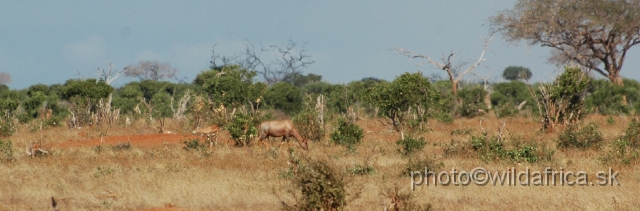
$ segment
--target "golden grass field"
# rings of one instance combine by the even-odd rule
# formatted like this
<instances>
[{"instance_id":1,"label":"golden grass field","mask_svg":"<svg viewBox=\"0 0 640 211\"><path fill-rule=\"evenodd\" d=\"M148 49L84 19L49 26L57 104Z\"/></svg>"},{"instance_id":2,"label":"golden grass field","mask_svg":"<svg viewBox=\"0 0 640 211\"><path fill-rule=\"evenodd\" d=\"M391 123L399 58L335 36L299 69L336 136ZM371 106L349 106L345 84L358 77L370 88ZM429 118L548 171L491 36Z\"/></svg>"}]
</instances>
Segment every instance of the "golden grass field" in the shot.
<instances>
[{"instance_id":1,"label":"golden grass field","mask_svg":"<svg viewBox=\"0 0 640 211\"><path fill-rule=\"evenodd\" d=\"M283 201L291 204L295 200L289 192L294 186L280 175L290 168L287 162L291 156L286 149L277 152L277 141L272 141L270 151L254 145L247 147L234 147L225 131L220 132L218 145L206 153L184 149L180 141L194 138L182 123L166 121L166 128L184 135L157 135L145 144L137 144L137 138L157 133L156 126L141 121L129 127L115 126L108 128L81 128L74 131L60 126L30 133L29 126L21 126L13 137L2 139L13 141L15 161L0 163L0 210L49 210L54 196L60 210L279 210ZM540 124L533 119L523 117L503 119L484 117L482 126L491 135L496 135L503 120L506 125L502 133L508 137L521 137L556 150L551 161L535 163L492 162L487 163L471 155L443 156L444 146L454 140L466 141L469 135L450 135L453 129L471 129L475 135L481 133L480 118L457 119L450 125L431 120L428 124L429 131L417 135L427 139L427 145L421 153L444 165L440 170L470 170L476 167L483 167L490 171L504 170L508 168L542 170L546 167L568 171L587 171L591 182L596 171L607 171L609 167L619 172L619 186L492 186L452 186L419 186L413 193L412 204L431 204L432 210L640 210L640 168L636 165L605 165L597 159L605 153L609 143L626 129L632 117L615 117L615 124L608 124L604 116L592 115L583 120L597 122L606 142L601 150L557 150L554 142L559 132L552 134L539 132ZM347 152L344 147L331 144L327 135L324 140L309 143L309 152L304 152L293 140L290 147L294 149L296 156L324 160L343 173L357 165L369 165L375 168L375 173L368 175L346 174L348 198L345 210L381 210L392 202L387 193L394 187L405 193L410 192L410 178L401 174L409 159L399 154L395 142L401 135L374 119L366 119L355 122L363 129L365 136L356 153ZM25 146L40 142L51 152L48 156L32 158L26 155ZM131 149L117 150L110 146L130 141ZM327 134L332 132L329 124Z\"/></svg>"}]
</instances>

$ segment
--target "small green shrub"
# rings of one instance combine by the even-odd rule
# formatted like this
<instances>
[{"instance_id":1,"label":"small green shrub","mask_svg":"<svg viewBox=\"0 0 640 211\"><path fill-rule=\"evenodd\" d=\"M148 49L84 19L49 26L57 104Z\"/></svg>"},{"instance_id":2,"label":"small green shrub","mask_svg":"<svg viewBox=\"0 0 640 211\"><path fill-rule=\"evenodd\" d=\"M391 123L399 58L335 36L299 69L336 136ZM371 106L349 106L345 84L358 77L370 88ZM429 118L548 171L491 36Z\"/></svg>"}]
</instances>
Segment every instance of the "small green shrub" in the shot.
<instances>
[{"instance_id":1,"label":"small green shrub","mask_svg":"<svg viewBox=\"0 0 640 211\"><path fill-rule=\"evenodd\" d=\"M640 145L640 119L639 121L637 117L630 122L628 127L625 131L625 133L620 139L626 140L629 144L630 147L637 149Z\"/></svg>"},{"instance_id":2,"label":"small green shrub","mask_svg":"<svg viewBox=\"0 0 640 211\"><path fill-rule=\"evenodd\" d=\"M351 151L355 151L356 147L361 141L364 136L363 131L358 125L352 123L347 121L343 118L339 118L337 126L333 133L330 136L332 141L337 144L344 146Z\"/></svg>"},{"instance_id":3,"label":"small green shrub","mask_svg":"<svg viewBox=\"0 0 640 211\"><path fill-rule=\"evenodd\" d=\"M468 118L472 118L476 116L481 114L480 110L486 111L487 107L484 101L485 96L488 92L482 88L484 87L475 86L473 87L467 87L463 89L458 92L458 96L461 100L461 103L458 108L458 112L460 116Z\"/></svg>"},{"instance_id":4,"label":"small green shrub","mask_svg":"<svg viewBox=\"0 0 640 211\"><path fill-rule=\"evenodd\" d=\"M247 146L251 139L257 136L258 129L255 127L255 123L251 117L245 114L238 112L234 116L230 124L225 127L234 141L236 146Z\"/></svg>"},{"instance_id":5,"label":"small green shrub","mask_svg":"<svg viewBox=\"0 0 640 211\"><path fill-rule=\"evenodd\" d=\"M108 167L104 168L98 166L95 173L94 172L94 177L97 178L103 177L106 176L111 175L116 171L113 169Z\"/></svg>"},{"instance_id":6,"label":"small green shrub","mask_svg":"<svg viewBox=\"0 0 640 211\"><path fill-rule=\"evenodd\" d=\"M609 116L606 121L607 121L608 124L613 125L615 124L615 119L611 116Z\"/></svg>"},{"instance_id":7,"label":"small green shrub","mask_svg":"<svg viewBox=\"0 0 640 211\"><path fill-rule=\"evenodd\" d=\"M480 136L471 136L470 144L472 149L476 152L481 159L486 162L492 160L499 160L506 157L506 151L504 148L504 143L495 136L489 136L485 133Z\"/></svg>"},{"instance_id":8,"label":"small green shrub","mask_svg":"<svg viewBox=\"0 0 640 211\"><path fill-rule=\"evenodd\" d=\"M184 145L183 149L188 150L206 150L206 146L203 142L202 144L198 139L194 139L192 140L183 140L182 142Z\"/></svg>"},{"instance_id":9,"label":"small green shrub","mask_svg":"<svg viewBox=\"0 0 640 211\"><path fill-rule=\"evenodd\" d=\"M473 130L474 129L468 128L463 128L459 129L455 129L450 132L450 135L470 135Z\"/></svg>"},{"instance_id":10,"label":"small green shrub","mask_svg":"<svg viewBox=\"0 0 640 211\"><path fill-rule=\"evenodd\" d=\"M437 120L442 123L448 124L452 124L454 121L454 117L453 119L452 115L445 113L443 113L437 116Z\"/></svg>"},{"instance_id":11,"label":"small green shrub","mask_svg":"<svg viewBox=\"0 0 640 211\"><path fill-rule=\"evenodd\" d=\"M308 105L293 119L293 122L300 134L307 139L319 141L323 139L325 135L325 131L323 127L317 122L318 114L313 110L307 108L313 108Z\"/></svg>"},{"instance_id":12,"label":"small green shrub","mask_svg":"<svg viewBox=\"0 0 640 211\"><path fill-rule=\"evenodd\" d=\"M297 204L292 205L282 202L283 208L285 210L341 210L346 204L346 198L347 194L345 186L344 175L338 172L325 161L317 160L305 160L296 167L296 176L291 178L294 186L301 191L301 197L296 198Z\"/></svg>"},{"instance_id":13,"label":"small green shrub","mask_svg":"<svg viewBox=\"0 0 640 211\"><path fill-rule=\"evenodd\" d=\"M419 171L424 172L427 167L428 171L439 172L444 167L444 163L440 162L441 163L437 163L434 159L431 159L424 155L420 155L410 158L409 161L401 173L401 175L408 176L410 176L412 171Z\"/></svg>"},{"instance_id":14,"label":"small green shrub","mask_svg":"<svg viewBox=\"0 0 640 211\"><path fill-rule=\"evenodd\" d=\"M119 143L113 146L112 149L117 151L124 150L129 150L131 149L131 145L130 142L126 141L128 142L120 143Z\"/></svg>"},{"instance_id":15,"label":"small green shrub","mask_svg":"<svg viewBox=\"0 0 640 211\"><path fill-rule=\"evenodd\" d=\"M558 148L566 149L571 148L586 149L594 147L598 148L603 141L602 134L598 130L598 125L592 122L581 128L576 124L572 124L567 127L562 134L559 135L557 140Z\"/></svg>"},{"instance_id":16,"label":"small green shrub","mask_svg":"<svg viewBox=\"0 0 640 211\"><path fill-rule=\"evenodd\" d=\"M7 137L12 136L15 132L15 127L12 120L7 120L3 118L0 122L0 137Z\"/></svg>"},{"instance_id":17,"label":"small green shrub","mask_svg":"<svg viewBox=\"0 0 640 211\"><path fill-rule=\"evenodd\" d=\"M446 144L444 144L444 155L445 157L449 157L458 156L467 157L473 153L473 152L468 145L469 144L456 140L450 140L450 142Z\"/></svg>"},{"instance_id":18,"label":"small green shrub","mask_svg":"<svg viewBox=\"0 0 640 211\"><path fill-rule=\"evenodd\" d=\"M637 163L640 152L638 148L640 145L640 121L637 119L633 119L630 123L628 127L625 131L625 134L616 139L612 144L610 151L605 156L598 158L605 163L621 163L625 165L629 165L633 163Z\"/></svg>"},{"instance_id":19,"label":"small green shrub","mask_svg":"<svg viewBox=\"0 0 640 211\"><path fill-rule=\"evenodd\" d=\"M476 152L479 157L485 162L492 161L507 160L513 162L520 162L535 163L539 161L550 161L555 152L545 147L540 147L533 142L522 144L517 140L511 142L512 146L508 148L505 145L505 140L500 140L499 137L483 135L477 137L473 135L470 143L472 151Z\"/></svg>"},{"instance_id":20,"label":"small green shrub","mask_svg":"<svg viewBox=\"0 0 640 211\"><path fill-rule=\"evenodd\" d=\"M387 190L380 195L382 195L388 198L391 202L390 206L384 210L397 211L404 211L417 210L428 211L432 210L433 206L429 203L422 205L417 205L414 199L415 198L411 191L405 192L400 192L398 186L396 183L394 187Z\"/></svg>"},{"instance_id":21,"label":"small green shrub","mask_svg":"<svg viewBox=\"0 0 640 211\"><path fill-rule=\"evenodd\" d=\"M98 146L93 147L93 150L98 153L102 153L105 149L106 148L102 145L98 145Z\"/></svg>"},{"instance_id":22,"label":"small green shrub","mask_svg":"<svg viewBox=\"0 0 640 211\"><path fill-rule=\"evenodd\" d=\"M3 159L1 160L7 161L11 161L15 158L13 158L13 154L14 150L13 145L11 141L4 141L0 140L0 153L2 153L3 157Z\"/></svg>"},{"instance_id":23,"label":"small green shrub","mask_svg":"<svg viewBox=\"0 0 640 211\"><path fill-rule=\"evenodd\" d=\"M351 168L349 168L347 169L349 173L356 175L371 175L376 173L376 169L373 167L369 165L365 164L365 165L360 164L356 164Z\"/></svg>"},{"instance_id":24,"label":"small green shrub","mask_svg":"<svg viewBox=\"0 0 640 211\"><path fill-rule=\"evenodd\" d=\"M422 137L418 139L412 137L408 137L403 140L401 139L396 142L396 144L400 146L400 149L397 150L402 154L406 156L413 154L413 153L424 149L426 142Z\"/></svg>"}]
</instances>

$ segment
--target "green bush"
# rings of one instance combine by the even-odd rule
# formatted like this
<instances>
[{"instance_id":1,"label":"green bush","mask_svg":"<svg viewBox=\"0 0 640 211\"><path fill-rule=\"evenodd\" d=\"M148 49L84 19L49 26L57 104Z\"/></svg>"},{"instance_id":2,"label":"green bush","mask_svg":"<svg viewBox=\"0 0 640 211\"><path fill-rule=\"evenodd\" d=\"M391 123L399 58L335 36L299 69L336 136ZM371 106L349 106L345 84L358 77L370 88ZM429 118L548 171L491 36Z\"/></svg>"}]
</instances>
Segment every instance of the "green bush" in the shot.
<instances>
[{"instance_id":1,"label":"green bush","mask_svg":"<svg viewBox=\"0 0 640 211\"><path fill-rule=\"evenodd\" d=\"M338 172L324 161L312 160L307 160L300 163L296 168L296 176L290 177L295 187L301 191L302 196L296 199L298 204L292 205L282 202L283 208L285 210L341 210L347 203L346 198L347 194L345 186L344 175Z\"/></svg>"},{"instance_id":2,"label":"green bush","mask_svg":"<svg viewBox=\"0 0 640 211\"><path fill-rule=\"evenodd\" d=\"M12 136L15 132L15 127L12 120L3 118L0 121L0 137L7 137Z\"/></svg>"},{"instance_id":3,"label":"green bush","mask_svg":"<svg viewBox=\"0 0 640 211\"><path fill-rule=\"evenodd\" d=\"M426 142L423 137L418 139L411 137L407 137L407 138L399 140L395 143L401 147L397 150L402 154L406 156L413 154L413 153L418 151L423 150L426 144Z\"/></svg>"},{"instance_id":4,"label":"green bush","mask_svg":"<svg viewBox=\"0 0 640 211\"><path fill-rule=\"evenodd\" d=\"M428 158L426 155L416 155L409 159L409 161L401 173L401 175L407 176L411 176L411 172L418 171L424 172L425 168L429 171L436 172L440 172L440 170L444 167L444 163L440 162L441 163L438 163L433 159Z\"/></svg>"},{"instance_id":5,"label":"green bush","mask_svg":"<svg viewBox=\"0 0 640 211\"><path fill-rule=\"evenodd\" d=\"M489 136L485 133L480 136L471 136L470 144L473 151L475 151L482 160L485 161L498 160L506 157L506 151L504 148L504 143L495 136Z\"/></svg>"},{"instance_id":6,"label":"green bush","mask_svg":"<svg viewBox=\"0 0 640 211\"><path fill-rule=\"evenodd\" d=\"M414 210L429 211L433 209L431 203L424 204L420 205L415 202L415 195L411 191L407 192L400 192L397 183L394 187L387 190L380 195L387 197L391 201L391 205L387 210L396 211L407 211Z\"/></svg>"},{"instance_id":7,"label":"green bush","mask_svg":"<svg viewBox=\"0 0 640 211\"><path fill-rule=\"evenodd\" d=\"M470 143L472 151L476 152L480 159L486 162L490 161L505 160L513 162L520 162L535 163L539 161L550 161L555 152L544 147L540 148L537 144L531 142L523 145L518 141L511 141L511 147L507 148L504 141L495 136L487 136L487 133L480 136L472 136Z\"/></svg>"},{"instance_id":8,"label":"green bush","mask_svg":"<svg viewBox=\"0 0 640 211\"><path fill-rule=\"evenodd\" d=\"M236 113L233 118L230 124L225 127L234 141L236 146L246 146L250 141L253 137L257 137L257 133L258 129L255 126L256 124L251 117L245 114L240 113Z\"/></svg>"},{"instance_id":9,"label":"green bush","mask_svg":"<svg viewBox=\"0 0 640 211\"><path fill-rule=\"evenodd\" d=\"M11 161L14 159L13 156L14 148L13 150L13 145L11 141L4 141L0 140L0 153L2 153L3 157L2 161L3 160L6 161Z\"/></svg>"},{"instance_id":10,"label":"green bush","mask_svg":"<svg viewBox=\"0 0 640 211\"><path fill-rule=\"evenodd\" d=\"M130 142L126 142L122 143L119 143L113 146L112 149L116 151L126 150L130 150L131 149L131 145Z\"/></svg>"},{"instance_id":11,"label":"green bush","mask_svg":"<svg viewBox=\"0 0 640 211\"><path fill-rule=\"evenodd\" d=\"M557 147L562 149L573 148L586 149L594 147L598 148L603 141L602 134L598 130L598 126L593 121L585 126L580 128L578 124L572 124L567 127L564 132L559 135L556 141L558 145Z\"/></svg>"},{"instance_id":12,"label":"green bush","mask_svg":"<svg viewBox=\"0 0 640 211\"><path fill-rule=\"evenodd\" d=\"M487 93L482 87L478 86L474 86L470 87L466 87L458 92L458 96L461 100L463 102L459 105L458 110L459 115L463 117L472 118L476 116L482 114L478 111L481 109L487 111L486 105L484 102L484 98Z\"/></svg>"},{"instance_id":13,"label":"green bush","mask_svg":"<svg viewBox=\"0 0 640 211\"><path fill-rule=\"evenodd\" d=\"M351 151L355 151L356 147L361 141L364 136L363 131L359 126L348 121L343 118L339 118L338 121L337 126L333 133L330 134L331 140L335 143L344 146Z\"/></svg>"},{"instance_id":14,"label":"green bush","mask_svg":"<svg viewBox=\"0 0 640 211\"><path fill-rule=\"evenodd\" d=\"M183 149L188 150L205 150L207 149L205 144L200 142L198 139L194 139L190 140L183 140L182 142L184 146L183 145Z\"/></svg>"},{"instance_id":15,"label":"green bush","mask_svg":"<svg viewBox=\"0 0 640 211\"><path fill-rule=\"evenodd\" d=\"M474 131L473 130L472 128L462 128L460 129L455 129L450 132L450 135L472 135L470 134Z\"/></svg>"},{"instance_id":16,"label":"green bush","mask_svg":"<svg viewBox=\"0 0 640 211\"><path fill-rule=\"evenodd\" d=\"M612 146L608 154L600 158L605 163L621 163L627 165L629 165L633 163L637 163L638 159L640 156L640 151L638 148L640 145L640 121L637 119L633 119L630 123L627 129L625 130L625 134L617 138L612 144Z\"/></svg>"},{"instance_id":17,"label":"green bush","mask_svg":"<svg viewBox=\"0 0 640 211\"><path fill-rule=\"evenodd\" d=\"M606 121L607 121L608 124L613 125L615 124L615 119L611 116L609 116Z\"/></svg>"},{"instance_id":18,"label":"green bush","mask_svg":"<svg viewBox=\"0 0 640 211\"><path fill-rule=\"evenodd\" d=\"M611 81L607 79L600 79L598 80L592 80L589 84L589 89L590 95L585 98L585 110L589 113L599 113L605 115L609 115L630 114L632 110L636 110L636 113L638 113L637 107L633 108L632 106L635 102L636 107L640 104L636 103L640 100L640 83L631 79L623 79L624 86L619 86L615 84L611 83ZM630 104L625 104L621 103L623 100L624 96Z\"/></svg>"},{"instance_id":19,"label":"green bush","mask_svg":"<svg viewBox=\"0 0 640 211\"><path fill-rule=\"evenodd\" d=\"M448 124L452 124L454 122L454 118L450 114L446 113L441 113L441 114L437 116L437 120L442 123Z\"/></svg>"},{"instance_id":20,"label":"green bush","mask_svg":"<svg viewBox=\"0 0 640 211\"><path fill-rule=\"evenodd\" d=\"M496 83L493 87L493 91L490 96L491 100L492 106L499 110L498 108L502 108L506 112L517 112L517 106L524 101L526 101L525 107L530 108L535 105L535 103L525 83L520 81L512 81L510 82ZM504 114L498 116L505 117L510 115ZM518 113L513 113L514 115Z\"/></svg>"},{"instance_id":21,"label":"green bush","mask_svg":"<svg viewBox=\"0 0 640 211\"><path fill-rule=\"evenodd\" d=\"M355 175L371 175L376 173L376 169L373 167L369 165L354 164L353 167L348 169L348 172Z\"/></svg>"},{"instance_id":22,"label":"green bush","mask_svg":"<svg viewBox=\"0 0 640 211\"><path fill-rule=\"evenodd\" d=\"M301 135L307 139L319 141L323 139L325 135L325 131L324 127L319 124L318 119L318 114L315 110L315 105L312 103L316 101L311 97L307 97L305 101L303 109L297 116L293 118L293 122L296 128Z\"/></svg>"}]
</instances>

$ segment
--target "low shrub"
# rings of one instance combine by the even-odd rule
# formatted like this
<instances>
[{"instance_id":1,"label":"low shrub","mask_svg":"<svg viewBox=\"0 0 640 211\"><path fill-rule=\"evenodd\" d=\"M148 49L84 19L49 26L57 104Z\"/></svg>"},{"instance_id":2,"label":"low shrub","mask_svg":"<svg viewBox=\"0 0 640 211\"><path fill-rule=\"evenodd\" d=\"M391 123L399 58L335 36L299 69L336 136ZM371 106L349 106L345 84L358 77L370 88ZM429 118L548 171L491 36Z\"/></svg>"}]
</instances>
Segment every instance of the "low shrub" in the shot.
<instances>
[{"instance_id":1,"label":"low shrub","mask_svg":"<svg viewBox=\"0 0 640 211\"><path fill-rule=\"evenodd\" d=\"M410 158L409 161L401 173L401 177L402 175L406 176L410 176L411 172L418 171L424 172L425 168L429 170L427 171L439 172L444 167L444 163L440 162L441 163L437 163L434 159L431 159L424 155L420 155Z\"/></svg>"},{"instance_id":2,"label":"low shrub","mask_svg":"<svg viewBox=\"0 0 640 211\"><path fill-rule=\"evenodd\" d=\"M558 148L567 149L571 148L586 149L594 147L595 148L599 148L603 140L602 134L598 130L598 125L592 122L583 127L580 127L576 124L572 124L567 127L564 132L559 135L557 140L556 140Z\"/></svg>"},{"instance_id":3,"label":"low shrub","mask_svg":"<svg viewBox=\"0 0 640 211\"><path fill-rule=\"evenodd\" d=\"M609 152L605 156L598 158L605 163L620 163L625 165L629 165L633 163L637 163L640 156L640 152L638 148L640 145L640 121L637 119L633 119L629 124L628 128L625 131L624 135L620 136L613 142Z\"/></svg>"},{"instance_id":4,"label":"low shrub","mask_svg":"<svg viewBox=\"0 0 640 211\"><path fill-rule=\"evenodd\" d=\"M112 149L117 151L122 150L127 150L131 149L131 145L130 142L126 142L122 143L119 143L113 146Z\"/></svg>"},{"instance_id":5,"label":"low shrub","mask_svg":"<svg viewBox=\"0 0 640 211\"><path fill-rule=\"evenodd\" d=\"M255 127L256 123L250 116L239 112L234 115L234 116L230 124L225 127L234 141L236 146L247 146L251 139L257 136L258 129Z\"/></svg>"},{"instance_id":6,"label":"low shrub","mask_svg":"<svg viewBox=\"0 0 640 211\"><path fill-rule=\"evenodd\" d=\"M323 139L325 135L325 130L317 121L318 116L316 112L310 109L304 108L293 120L293 122L300 134L304 137L310 140L314 140L319 141Z\"/></svg>"},{"instance_id":7,"label":"low shrub","mask_svg":"<svg viewBox=\"0 0 640 211\"><path fill-rule=\"evenodd\" d=\"M377 172L375 168L374 167L367 164L361 165L363 164L354 164L352 167L347 169L348 172L355 175L371 175L376 173Z\"/></svg>"},{"instance_id":8,"label":"low shrub","mask_svg":"<svg viewBox=\"0 0 640 211\"><path fill-rule=\"evenodd\" d=\"M183 140L182 142L184 145L183 149L188 150L206 150L206 146L205 144L200 142L201 141L197 139L194 139L190 140Z\"/></svg>"},{"instance_id":9,"label":"low shrub","mask_svg":"<svg viewBox=\"0 0 640 211\"><path fill-rule=\"evenodd\" d=\"M293 205L282 202L283 210L338 210L343 209L347 202L346 199L347 194L345 184L344 175L338 172L325 161L319 160L314 160L304 159L295 168L296 175L290 178L296 189L300 190L301 196L296 198L297 203Z\"/></svg>"},{"instance_id":10,"label":"low shrub","mask_svg":"<svg viewBox=\"0 0 640 211\"><path fill-rule=\"evenodd\" d=\"M505 140L501 140L495 136L487 136L486 133L480 136L471 136L470 145L472 151L476 152L479 158L486 162L491 161L507 160L513 162L520 162L535 163L539 161L550 161L555 152L545 147L539 147L536 143L530 142L522 144L518 140L510 142L513 144L509 149L505 145Z\"/></svg>"},{"instance_id":11,"label":"low shrub","mask_svg":"<svg viewBox=\"0 0 640 211\"><path fill-rule=\"evenodd\" d=\"M398 150L400 153L406 156L413 154L413 153L424 149L426 142L423 138L418 138L418 139L411 137L407 137L407 138L399 140L395 143L401 147Z\"/></svg>"},{"instance_id":12,"label":"low shrub","mask_svg":"<svg viewBox=\"0 0 640 211\"><path fill-rule=\"evenodd\" d=\"M4 141L0 140L0 153L1 153L3 158L0 160L7 161L11 161L14 159L13 156L14 149L13 147L13 143L10 141Z\"/></svg>"},{"instance_id":13,"label":"low shrub","mask_svg":"<svg viewBox=\"0 0 640 211\"><path fill-rule=\"evenodd\" d=\"M330 136L332 141L337 144L344 146L348 149L353 152L361 141L364 136L362 128L357 125L345 120L344 118L339 118L337 126L334 131Z\"/></svg>"},{"instance_id":14,"label":"low shrub","mask_svg":"<svg viewBox=\"0 0 640 211\"><path fill-rule=\"evenodd\" d=\"M389 207L385 206L385 210L394 211L398 211L419 210L428 211L432 210L433 206L429 203L424 205L420 205L416 204L414 196L411 191L399 191L398 185L397 184L392 188L388 189L381 194L389 199L391 203Z\"/></svg>"}]
</instances>

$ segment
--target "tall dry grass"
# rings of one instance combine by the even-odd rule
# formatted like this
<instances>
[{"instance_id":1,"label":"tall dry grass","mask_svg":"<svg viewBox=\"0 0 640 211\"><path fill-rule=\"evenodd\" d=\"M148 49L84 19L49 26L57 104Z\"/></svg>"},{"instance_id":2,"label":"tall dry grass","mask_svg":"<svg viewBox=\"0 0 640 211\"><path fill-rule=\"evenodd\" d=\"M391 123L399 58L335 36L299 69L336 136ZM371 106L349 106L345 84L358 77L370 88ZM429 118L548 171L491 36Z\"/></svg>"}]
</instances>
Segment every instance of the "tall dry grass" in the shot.
<instances>
[{"instance_id":1,"label":"tall dry grass","mask_svg":"<svg viewBox=\"0 0 640 211\"><path fill-rule=\"evenodd\" d=\"M0 163L0 210L47 210L53 196L58 202L60 210L136 210L172 206L194 210L276 210L281 208L281 202L294 203L296 195L291 182L286 177L291 156L287 150L277 151L278 142L274 141L270 150L255 146L240 148L224 143L209 151L184 150L181 145L161 145L153 147L137 147L133 141L131 149L116 149L111 146L76 148L52 148L49 156L32 158L25 155L23 148L33 142L43 140L45 146L65 141L99 137L107 129L107 135L157 133L153 126L136 126L129 127L115 126L109 128L84 128L80 131L63 128L52 128L32 133L24 126L15 136L4 140L13 140L16 151L14 161ZM400 176L410 158L399 154L395 142L401 135L382 125L375 118L356 122L363 129L365 137L354 153L342 147L330 144L328 140L310 143L309 152L304 152L295 144L291 144L295 156L327 161L329 165L346 175L347 199L346 210L381 210L384 206L391 207L390 191L397 187L400 192L413 194L409 203L422 205L430 204L434 210L638 210L640 203L637 196L640 192L640 170L638 166L612 165L613 169L620 172L618 179L621 186L545 186L541 187L476 185L462 186L420 186L414 191L410 191L410 177ZM590 173L589 180L594 180L593 173L610 168L597 159L607 150L559 150L554 147L557 134L539 133L540 124L529 118L499 119L484 116L481 128L480 118L455 120L454 124L445 124L434 121L428 122L429 131L413 134L427 139L427 146L419 153L443 165L442 170L470 170L476 167L483 167L491 171L504 170L508 168L542 170L546 167L576 171L581 170ZM552 160L533 164L504 161L485 162L472 155L443 156L444 147L453 140L463 142L469 139L469 134L451 132L456 130L478 135L484 130L491 135L497 134L504 121L503 135L508 138L529 139L556 150ZM589 116L585 121L594 121L599 125L605 139L605 146L622 133L631 117L615 117L615 124L608 124L604 116ZM362 174L349 173L357 166L369 166L376 170L372 173ZM173 127L182 127L178 122Z\"/></svg>"}]
</instances>

